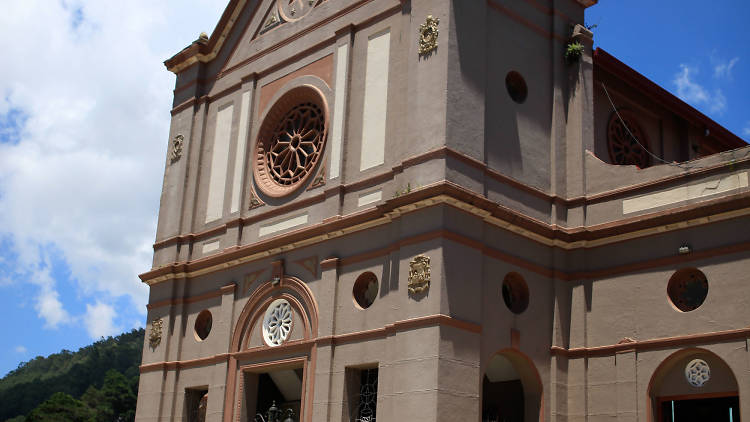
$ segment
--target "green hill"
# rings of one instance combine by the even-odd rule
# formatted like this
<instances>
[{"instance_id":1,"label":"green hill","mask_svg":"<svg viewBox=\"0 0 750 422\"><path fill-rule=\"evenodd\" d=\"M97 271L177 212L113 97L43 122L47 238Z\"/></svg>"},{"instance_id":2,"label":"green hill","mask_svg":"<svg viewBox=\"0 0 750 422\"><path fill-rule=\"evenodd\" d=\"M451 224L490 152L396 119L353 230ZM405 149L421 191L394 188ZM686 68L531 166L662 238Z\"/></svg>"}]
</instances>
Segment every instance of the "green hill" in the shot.
<instances>
[{"instance_id":1,"label":"green hill","mask_svg":"<svg viewBox=\"0 0 750 422\"><path fill-rule=\"evenodd\" d=\"M10 419L35 421L70 420L93 421L118 419L131 420L135 410L135 399L137 395L139 368L145 331L141 329L106 338L73 352L67 350L45 357L40 356L24 363L0 380L0 422ZM65 416L71 408L76 408L76 416ZM28 416L23 419L17 416Z\"/></svg>"}]
</instances>

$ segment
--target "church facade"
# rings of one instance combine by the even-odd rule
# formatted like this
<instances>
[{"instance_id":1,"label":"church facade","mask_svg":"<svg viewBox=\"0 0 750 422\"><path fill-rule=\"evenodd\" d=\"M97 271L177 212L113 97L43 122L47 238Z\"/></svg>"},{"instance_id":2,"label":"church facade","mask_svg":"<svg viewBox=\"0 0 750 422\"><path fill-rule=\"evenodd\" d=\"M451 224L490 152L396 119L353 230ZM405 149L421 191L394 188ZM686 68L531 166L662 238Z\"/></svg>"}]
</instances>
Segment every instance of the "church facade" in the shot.
<instances>
[{"instance_id":1,"label":"church facade","mask_svg":"<svg viewBox=\"0 0 750 422\"><path fill-rule=\"evenodd\" d=\"M204 35L164 63L177 76L152 269L140 275L150 289L136 421L270 421L737 421L750 418L750 186L750 149L745 142L593 44L593 34L583 26L584 12L596 0L231 0L211 36Z\"/></svg>"}]
</instances>

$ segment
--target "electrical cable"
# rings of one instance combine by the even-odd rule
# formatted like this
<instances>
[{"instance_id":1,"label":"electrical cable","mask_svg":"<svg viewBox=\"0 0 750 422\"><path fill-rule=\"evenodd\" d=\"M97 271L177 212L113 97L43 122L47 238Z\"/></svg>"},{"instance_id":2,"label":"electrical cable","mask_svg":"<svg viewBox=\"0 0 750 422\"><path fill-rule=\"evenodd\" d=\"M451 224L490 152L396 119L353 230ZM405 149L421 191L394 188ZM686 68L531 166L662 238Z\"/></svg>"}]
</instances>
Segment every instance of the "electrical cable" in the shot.
<instances>
[{"instance_id":1,"label":"electrical cable","mask_svg":"<svg viewBox=\"0 0 750 422\"><path fill-rule=\"evenodd\" d=\"M615 106L605 85L602 81L601 84L610 103L620 122L634 141L646 152L653 158L662 163L681 168L689 170L702 167L698 166L689 166L682 163L673 162L669 162L654 154L650 151L643 145L640 142L636 137L631 131L621 116L616 106Z\"/></svg>"}]
</instances>

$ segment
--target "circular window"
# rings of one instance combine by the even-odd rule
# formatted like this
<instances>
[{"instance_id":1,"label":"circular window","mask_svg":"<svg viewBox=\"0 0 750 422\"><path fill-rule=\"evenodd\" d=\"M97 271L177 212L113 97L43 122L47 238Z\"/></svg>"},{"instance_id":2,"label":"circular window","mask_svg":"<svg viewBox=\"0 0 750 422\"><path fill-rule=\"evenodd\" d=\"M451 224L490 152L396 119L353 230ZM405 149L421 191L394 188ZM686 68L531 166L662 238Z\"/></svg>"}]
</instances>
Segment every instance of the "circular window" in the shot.
<instances>
[{"instance_id":1,"label":"circular window","mask_svg":"<svg viewBox=\"0 0 750 422\"><path fill-rule=\"evenodd\" d=\"M502 295L506 306L514 313L519 314L523 312L527 309L529 300L529 293L527 285L525 281L521 275L512 271L511 273L507 274L502 283Z\"/></svg>"},{"instance_id":2,"label":"circular window","mask_svg":"<svg viewBox=\"0 0 750 422\"><path fill-rule=\"evenodd\" d=\"M202 310L199 314L196 319L194 326L195 336L196 340L201 341L205 340L210 333L212 326L212 316L211 312L207 310Z\"/></svg>"},{"instance_id":3,"label":"circular window","mask_svg":"<svg viewBox=\"0 0 750 422\"><path fill-rule=\"evenodd\" d=\"M310 177L324 150L326 140L328 111L326 103L321 92L312 86L300 86L289 91L271 107L261 126L256 146L256 159L254 170L256 181L262 192L271 197L281 197L298 189Z\"/></svg>"},{"instance_id":4,"label":"circular window","mask_svg":"<svg viewBox=\"0 0 750 422\"><path fill-rule=\"evenodd\" d=\"M679 270L673 274L668 283L667 292L670 300L677 309L683 312L688 312L696 309L701 306L707 296L708 290L708 284L706 276L700 270L693 268L688 268Z\"/></svg>"},{"instance_id":5,"label":"circular window","mask_svg":"<svg viewBox=\"0 0 750 422\"><path fill-rule=\"evenodd\" d=\"M277 299L270 304L265 313L262 328L264 340L268 346L274 347L280 345L287 340L292 328L292 311L291 306L287 300L283 299Z\"/></svg>"},{"instance_id":6,"label":"circular window","mask_svg":"<svg viewBox=\"0 0 750 422\"><path fill-rule=\"evenodd\" d=\"M608 145L611 162L618 165L635 165L640 168L647 168L650 164L650 158L646 149L650 147L645 134L636 120L634 115L626 110L618 110L618 112L613 112L609 120L607 128L607 135Z\"/></svg>"},{"instance_id":7,"label":"circular window","mask_svg":"<svg viewBox=\"0 0 750 422\"><path fill-rule=\"evenodd\" d=\"M527 86L525 81L521 74L515 71L512 71L507 74L505 81L507 90L510 96L514 102L521 104L526 100L528 92Z\"/></svg>"},{"instance_id":8,"label":"circular window","mask_svg":"<svg viewBox=\"0 0 750 422\"><path fill-rule=\"evenodd\" d=\"M354 284L353 291L353 296L356 303L360 308L365 309L371 306L376 299L379 288L379 284L376 275L371 272L365 272L358 277Z\"/></svg>"},{"instance_id":9,"label":"circular window","mask_svg":"<svg viewBox=\"0 0 750 422\"><path fill-rule=\"evenodd\" d=\"M693 359L686 365L685 372L685 377L689 384L695 387L702 387L710 378L710 367L703 359Z\"/></svg>"}]
</instances>

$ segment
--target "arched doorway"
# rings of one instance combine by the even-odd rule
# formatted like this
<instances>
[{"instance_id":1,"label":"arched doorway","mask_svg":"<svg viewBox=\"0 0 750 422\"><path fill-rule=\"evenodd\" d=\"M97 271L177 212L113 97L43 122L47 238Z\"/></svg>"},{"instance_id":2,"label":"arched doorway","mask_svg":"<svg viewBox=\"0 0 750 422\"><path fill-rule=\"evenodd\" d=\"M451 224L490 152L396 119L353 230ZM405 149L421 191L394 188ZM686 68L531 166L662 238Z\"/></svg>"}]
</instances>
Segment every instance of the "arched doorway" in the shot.
<instances>
[{"instance_id":1,"label":"arched doorway","mask_svg":"<svg viewBox=\"0 0 750 422\"><path fill-rule=\"evenodd\" d=\"M663 361L653 374L648 390L651 409L650 416L652 421L661 422L723 421L740 422L738 387L736 379L731 369L721 358L708 350L695 348L678 351Z\"/></svg>"},{"instance_id":2,"label":"arched doorway","mask_svg":"<svg viewBox=\"0 0 750 422\"><path fill-rule=\"evenodd\" d=\"M539 421L542 408L542 384L538 373L532 361L521 353L513 349L506 349L495 354L487 364L482 384L482 422L526 422Z\"/></svg>"}]
</instances>

